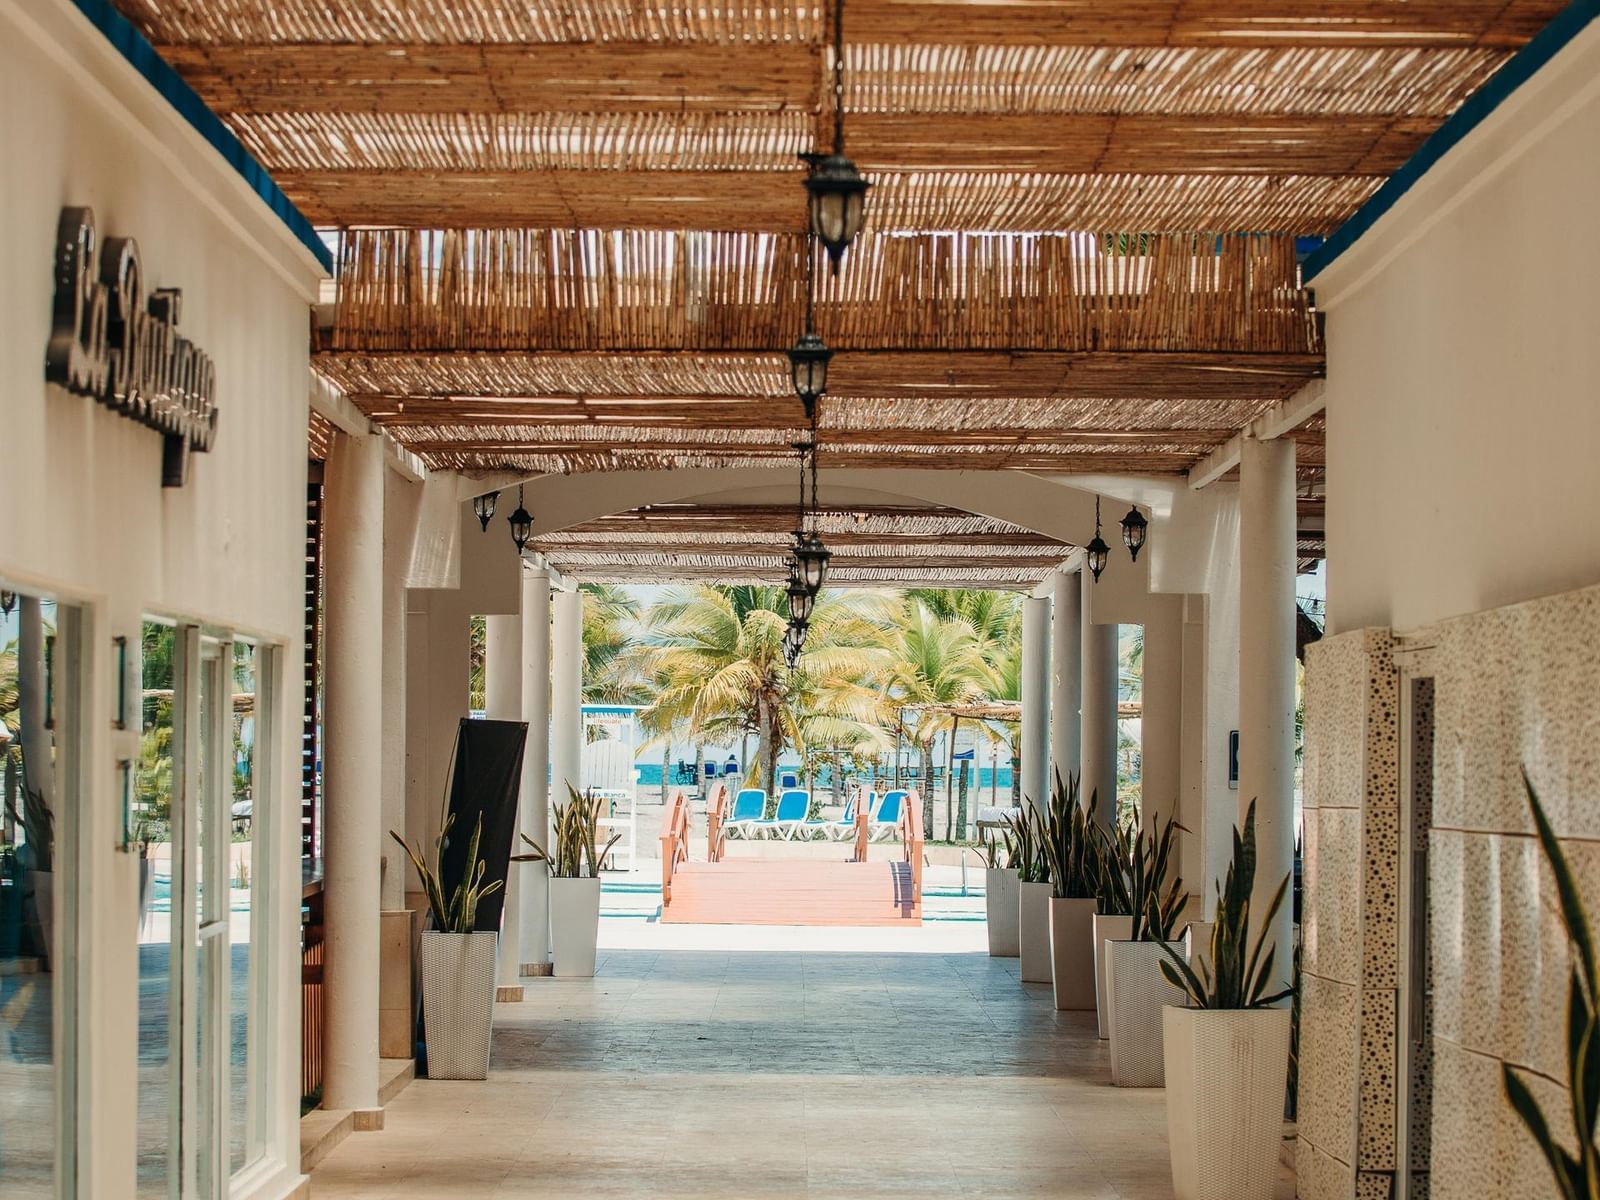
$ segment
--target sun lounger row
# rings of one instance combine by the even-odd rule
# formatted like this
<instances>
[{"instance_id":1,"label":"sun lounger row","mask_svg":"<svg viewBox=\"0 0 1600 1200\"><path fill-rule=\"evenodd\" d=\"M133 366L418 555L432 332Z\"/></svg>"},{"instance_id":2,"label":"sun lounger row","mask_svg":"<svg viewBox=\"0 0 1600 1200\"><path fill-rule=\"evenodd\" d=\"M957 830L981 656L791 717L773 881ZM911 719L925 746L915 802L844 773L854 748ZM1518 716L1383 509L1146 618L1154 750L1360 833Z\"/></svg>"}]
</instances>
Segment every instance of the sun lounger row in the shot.
<instances>
[{"instance_id":1,"label":"sun lounger row","mask_svg":"<svg viewBox=\"0 0 1600 1200\"><path fill-rule=\"evenodd\" d=\"M874 791L852 793L840 818L808 818L812 796L805 789L793 788L781 791L773 817L766 817L768 801L766 790L746 787L738 793L723 826L727 836L751 839L768 836L784 840L811 839L845 840L855 835L858 803L865 803L868 815L869 837L878 841L893 835L898 826L902 807L909 793L903 790L892 790L880 796Z\"/></svg>"}]
</instances>

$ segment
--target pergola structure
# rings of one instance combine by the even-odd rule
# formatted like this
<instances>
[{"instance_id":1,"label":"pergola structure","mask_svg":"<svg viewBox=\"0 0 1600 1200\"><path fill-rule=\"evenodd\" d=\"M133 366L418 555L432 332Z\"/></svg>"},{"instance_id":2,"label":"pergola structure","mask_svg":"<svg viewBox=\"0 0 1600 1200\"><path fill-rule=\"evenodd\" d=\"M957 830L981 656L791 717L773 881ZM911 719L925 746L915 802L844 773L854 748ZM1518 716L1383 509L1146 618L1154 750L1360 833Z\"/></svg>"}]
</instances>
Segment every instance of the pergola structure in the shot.
<instances>
[{"instance_id":1,"label":"pergola structure","mask_svg":"<svg viewBox=\"0 0 1600 1200\"><path fill-rule=\"evenodd\" d=\"M1299 253L1347 219L1453 110L1562 7L1562 0L1043 0L978 5L850 0L842 12L845 147L872 182L866 228L836 278L817 270L816 328L837 352L819 428L820 464L1172 475L1186 472L1324 369L1315 298L1299 281ZM808 287L801 153L828 147L834 120L832 5L444 0L403 4L118 0L124 10L337 246L337 290L317 329L315 368L433 469L535 473L767 465L786 459L805 422L781 353L801 331ZM962 559L993 584L1016 584L1049 549L1000 524L925 531L871 516L839 578L889 578L916 557L927 579ZM669 524L656 512L570 531L538 547L581 577L620 579L665 568ZM780 530L672 543L677 574L775 578ZM1297 431L1302 564L1322 555L1320 417Z\"/></svg>"}]
</instances>

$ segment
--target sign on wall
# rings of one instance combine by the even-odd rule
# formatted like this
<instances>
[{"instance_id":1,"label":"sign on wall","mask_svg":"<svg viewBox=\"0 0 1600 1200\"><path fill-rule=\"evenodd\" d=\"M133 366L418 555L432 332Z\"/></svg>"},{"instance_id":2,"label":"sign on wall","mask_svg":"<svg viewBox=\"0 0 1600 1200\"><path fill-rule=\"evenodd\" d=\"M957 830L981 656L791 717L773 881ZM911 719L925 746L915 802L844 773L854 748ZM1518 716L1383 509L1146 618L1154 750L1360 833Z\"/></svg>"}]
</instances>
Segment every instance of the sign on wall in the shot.
<instances>
[{"instance_id":1,"label":"sign on wall","mask_svg":"<svg viewBox=\"0 0 1600 1200\"><path fill-rule=\"evenodd\" d=\"M186 483L189 453L210 451L217 423L214 364L207 354L176 331L181 315L181 292L174 288L154 289L148 296L138 246L133 238L113 237L98 245L92 208L63 207L58 225L52 331L46 355L46 381L96 401L163 436L162 486L179 487Z\"/></svg>"}]
</instances>

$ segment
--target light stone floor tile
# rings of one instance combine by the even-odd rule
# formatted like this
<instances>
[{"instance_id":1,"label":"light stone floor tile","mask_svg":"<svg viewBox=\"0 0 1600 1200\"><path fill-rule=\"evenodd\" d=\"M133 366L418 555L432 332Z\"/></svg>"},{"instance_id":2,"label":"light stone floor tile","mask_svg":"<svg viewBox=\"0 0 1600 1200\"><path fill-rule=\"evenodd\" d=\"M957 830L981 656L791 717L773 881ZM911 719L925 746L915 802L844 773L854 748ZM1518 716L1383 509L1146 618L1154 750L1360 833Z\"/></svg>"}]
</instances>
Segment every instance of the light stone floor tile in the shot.
<instances>
[{"instance_id":1,"label":"light stone floor tile","mask_svg":"<svg viewBox=\"0 0 1600 1200\"><path fill-rule=\"evenodd\" d=\"M1054 1012L1048 986L1018 983L1016 962L976 953L773 951L606 950L594 981L528 980L525 1002L498 1006L491 1078L482 1083L415 1081L390 1105L383 1131L354 1135L327 1157L311 1176L316 1200L417 1200L424 1197L507 1200L581 1196L764 1200L868 1200L910 1197L1049 1197L1053 1200L1166 1200L1170 1195L1163 1091L1110 1088L1107 1047L1095 1037L1092 1015Z\"/></svg>"}]
</instances>

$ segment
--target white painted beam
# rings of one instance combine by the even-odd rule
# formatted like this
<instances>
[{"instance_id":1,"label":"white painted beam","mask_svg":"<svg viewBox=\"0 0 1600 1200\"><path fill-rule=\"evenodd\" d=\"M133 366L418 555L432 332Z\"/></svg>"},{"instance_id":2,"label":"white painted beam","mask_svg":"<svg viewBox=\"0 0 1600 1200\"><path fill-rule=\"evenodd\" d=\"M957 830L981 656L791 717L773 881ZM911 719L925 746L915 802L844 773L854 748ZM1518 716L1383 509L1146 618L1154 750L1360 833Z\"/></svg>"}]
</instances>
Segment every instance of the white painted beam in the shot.
<instances>
[{"instance_id":1,"label":"white painted beam","mask_svg":"<svg viewBox=\"0 0 1600 1200\"><path fill-rule=\"evenodd\" d=\"M1269 441L1284 437L1325 408L1325 380L1316 379L1309 382L1292 396L1278 403L1255 419L1240 433L1196 464L1188 473L1189 486L1193 489L1203 488L1221 479L1240 464L1244 438L1251 437L1258 441Z\"/></svg>"}]
</instances>

